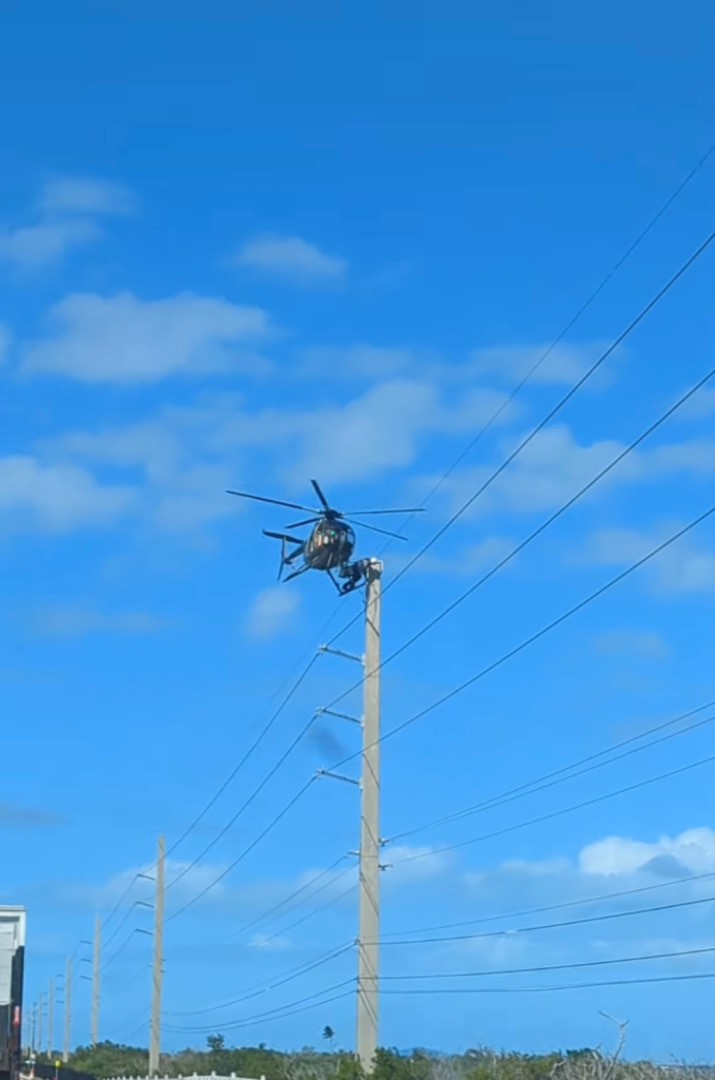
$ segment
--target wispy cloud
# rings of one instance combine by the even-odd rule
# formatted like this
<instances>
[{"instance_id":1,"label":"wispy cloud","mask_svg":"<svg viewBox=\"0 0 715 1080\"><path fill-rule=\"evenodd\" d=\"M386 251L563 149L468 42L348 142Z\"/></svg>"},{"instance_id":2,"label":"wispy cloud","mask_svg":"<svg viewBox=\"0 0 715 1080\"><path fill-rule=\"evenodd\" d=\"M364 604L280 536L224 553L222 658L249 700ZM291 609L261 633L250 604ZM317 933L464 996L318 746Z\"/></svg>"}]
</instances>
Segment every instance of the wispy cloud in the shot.
<instances>
[{"instance_id":1,"label":"wispy cloud","mask_svg":"<svg viewBox=\"0 0 715 1080\"><path fill-rule=\"evenodd\" d=\"M0 828L18 828L23 829L40 828L58 825L64 821L61 817L50 811L38 808L20 806L0 801Z\"/></svg>"},{"instance_id":2,"label":"wispy cloud","mask_svg":"<svg viewBox=\"0 0 715 1080\"><path fill-rule=\"evenodd\" d=\"M242 306L217 298L188 295L179 295L152 301L144 301L127 292L110 297L89 293L69 295L50 309L49 318L58 328L57 335L32 343L26 351L23 368L28 374L53 373L92 383L151 383L176 375L200 375L229 368L240 370L255 366L255 357L238 351L239 346L264 335L267 330L267 317L260 309Z\"/></svg>"},{"instance_id":3,"label":"wispy cloud","mask_svg":"<svg viewBox=\"0 0 715 1080\"><path fill-rule=\"evenodd\" d=\"M102 233L93 221L77 219L68 221L50 221L12 229L0 230L0 258L10 262L25 270L34 269L59 260L71 249L88 245L95 242Z\"/></svg>"},{"instance_id":4,"label":"wispy cloud","mask_svg":"<svg viewBox=\"0 0 715 1080\"><path fill-rule=\"evenodd\" d=\"M475 373L492 377L512 387L534 369L529 379L535 384L556 385L570 385L579 379L604 350L604 343L592 342L587 344L575 345L560 344L549 351L547 344L485 347L474 350L470 358ZM602 386L605 372L592 379L591 386Z\"/></svg>"},{"instance_id":5,"label":"wispy cloud","mask_svg":"<svg viewBox=\"0 0 715 1080\"><path fill-rule=\"evenodd\" d=\"M612 655L621 655L630 659L633 655L648 659L662 659L668 655L668 648L662 637L654 631L643 631L624 628L606 631L596 636L593 643L597 652Z\"/></svg>"},{"instance_id":6,"label":"wispy cloud","mask_svg":"<svg viewBox=\"0 0 715 1080\"><path fill-rule=\"evenodd\" d=\"M247 617L246 626L249 633L260 638L271 637L289 628L299 608L300 602L300 592L284 585L265 589L255 598Z\"/></svg>"},{"instance_id":7,"label":"wispy cloud","mask_svg":"<svg viewBox=\"0 0 715 1080\"><path fill-rule=\"evenodd\" d=\"M32 271L58 262L73 249L91 245L101 238L102 230L98 219L103 216L130 213L135 205L132 194L121 185L90 178L57 177L48 181L38 199L31 222L0 228L0 259L15 265L19 270Z\"/></svg>"},{"instance_id":8,"label":"wispy cloud","mask_svg":"<svg viewBox=\"0 0 715 1080\"><path fill-rule=\"evenodd\" d=\"M59 607L36 613L31 621L34 629L39 633L47 636L71 638L100 633L127 635L146 635L158 633L167 625L166 621L148 613L141 612L107 613L89 608L75 607Z\"/></svg>"},{"instance_id":9,"label":"wispy cloud","mask_svg":"<svg viewBox=\"0 0 715 1080\"><path fill-rule=\"evenodd\" d=\"M0 324L0 365L2 365L8 358L12 337L10 330L4 325Z\"/></svg>"},{"instance_id":10,"label":"wispy cloud","mask_svg":"<svg viewBox=\"0 0 715 1080\"><path fill-rule=\"evenodd\" d=\"M579 857L579 868L584 874L606 877L622 876L650 868L656 871L659 861L664 867L666 859L671 871L666 876L685 875L689 872L704 873L715 869L715 832L707 826L688 830L674 837L662 836L652 843L619 836L608 837L589 845L582 850Z\"/></svg>"},{"instance_id":11,"label":"wispy cloud","mask_svg":"<svg viewBox=\"0 0 715 1080\"><path fill-rule=\"evenodd\" d=\"M135 211L137 204L136 199L132 192L122 184L90 177L53 177L47 181L39 201L40 210L47 215L74 214L101 215L126 215Z\"/></svg>"},{"instance_id":12,"label":"wispy cloud","mask_svg":"<svg viewBox=\"0 0 715 1080\"><path fill-rule=\"evenodd\" d=\"M125 514L134 501L135 492L125 485L101 485L88 471L75 464L44 464L32 455L12 455L0 459L0 531L19 532L29 529L63 532L80 527L106 526Z\"/></svg>"},{"instance_id":13,"label":"wispy cloud","mask_svg":"<svg viewBox=\"0 0 715 1080\"><path fill-rule=\"evenodd\" d=\"M659 591L669 593L715 593L715 557L709 549L699 547L694 540L685 537L670 546L652 559L647 568L647 572ZM590 535L579 554L580 561L601 566L622 566L639 560L676 532L680 526L671 522L650 531L626 528L599 529Z\"/></svg>"},{"instance_id":14,"label":"wispy cloud","mask_svg":"<svg viewBox=\"0 0 715 1080\"><path fill-rule=\"evenodd\" d=\"M345 259L325 253L315 245L299 237L267 234L246 241L234 259L237 263L261 273L288 280L296 284L305 285L342 282L347 275L348 265Z\"/></svg>"}]
</instances>

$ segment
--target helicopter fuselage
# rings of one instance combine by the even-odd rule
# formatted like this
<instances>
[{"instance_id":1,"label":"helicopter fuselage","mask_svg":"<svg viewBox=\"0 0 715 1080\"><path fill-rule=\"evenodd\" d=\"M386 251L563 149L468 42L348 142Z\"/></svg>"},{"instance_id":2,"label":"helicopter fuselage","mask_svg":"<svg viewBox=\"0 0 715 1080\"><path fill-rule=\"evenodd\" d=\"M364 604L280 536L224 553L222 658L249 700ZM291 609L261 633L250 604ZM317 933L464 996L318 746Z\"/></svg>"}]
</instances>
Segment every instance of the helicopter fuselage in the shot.
<instances>
[{"instance_id":1,"label":"helicopter fuselage","mask_svg":"<svg viewBox=\"0 0 715 1080\"><path fill-rule=\"evenodd\" d=\"M355 535L351 527L340 521L322 518L314 527L305 545L303 556L305 561L312 569L325 570L339 570L349 562L355 547Z\"/></svg>"}]
</instances>

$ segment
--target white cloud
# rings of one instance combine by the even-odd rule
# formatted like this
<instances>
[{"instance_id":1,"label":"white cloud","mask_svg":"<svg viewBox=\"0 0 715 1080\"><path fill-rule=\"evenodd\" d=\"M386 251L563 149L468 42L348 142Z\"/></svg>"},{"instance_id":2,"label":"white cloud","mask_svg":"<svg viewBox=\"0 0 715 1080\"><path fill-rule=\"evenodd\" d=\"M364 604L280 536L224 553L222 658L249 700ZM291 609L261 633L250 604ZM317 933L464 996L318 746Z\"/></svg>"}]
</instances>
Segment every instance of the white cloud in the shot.
<instances>
[{"instance_id":1,"label":"white cloud","mask_svg":"<svg viewBox=\"0 0 715 1080\"><path fill-rule=\"evenodd\" d=\"M292 461L288 476L295 479L318 474L326 483L360 481L391 468L403 468L412 464L418 454L421 440L430 435L454 435L469 431L492 414L504 396L493 392L477 390L463 395L454 403L446 403L437 386L427 380L398 378L377 384L360 396L344 404L286 417L282 422L284 431L301 436L302 447Z\"/></svg>"},{"instance_id":2,"label":"white cloud","mask_svg":"<svg viewBox=\"0 0 715 1080\"><path fill-rule=\"evenodd\" d=\"M622 444L613 440L601 440L589 445L580 445L567 425L557 423L538 434L474 504L475 512L502 509L515 512L532 512L551 509L561 504L574 494L611 461L623 448ZM449 494L456 505L460 505L484 484L494 471L494 466L486 465L465 469L456 474L443 485L443 490ZM636 470L635 459L627 460L614 471L608 482L630 478ZM522 435L501 446L499 461L522 441ZM598 491L604 490L608 484L605 480L599 486Z\"/></svg>"},{"instance_id":3,"label":"white cloud","mask_svg":"<svg viewBox=\"0 0 715 1080\"><path fill-rule=\"evenodd\" d=\"M272 936L261 934L256 934L249 940L249 947L255 950L266 952L283 952L291 948L290 942L287 938L279 936Z\"/></svg>"},{"instance_id":4,"label":"white cloud","mask_svg":"<svg viewBox=\"0 0 715 1080\"><path fill-rule=\"evenodd\" d=\"M246 625L249 632L258 637L264 638L273 636L283 631L291 625L292 621L298 610L300 602L300 593L285 585L265 589L257 595L247 617Z\"/></svg>"},{"instance_id":5,"label":"white cloud","mask_svg":"<svg viewBox=\"0 0 715 1080\"><path fill-rule=\"evenodd\" d=\"M129 612L110 614L88 608L76 607L61 607L38 612L32 620L33 625L37 631L48 636L67 637L77 637L95 633L145 635L158 632L166 625L164 620L150 614L141 612Z\"/></svg>"},{"instance_id":6,"label":"white cloud","mask_svg":"<svg viewBox=\"0 0 715 1080\"><path fill-rule=\"evenodd\" d=\"M357 376L368 378L388 378L418 369L420 361L411 349L360 344L348 347L321 346L304 349L300 354L300 373L321 379L350 378Z\"/></svg>"},{"instance_id":7,"label":"white cloud","mask_svg":"<svg viewBox=\"0 0 715 1080\"><path fill-rule=\"evenodd\" d=\"M68 901L83 903L96 909L110 908L121 899L125 898L128 905L138 900L153 901L155 863L131 867L98 884L70 884L63 890ZM226 867L222 864L199 864L190 868L190 862L167 858L165 865L165 876L167 887L167 899L175 905L192 898L205 888L209 889L199 903L213 902L225 893L223 882L213 884ZM184 876L178 881L179 874L185 871Z\"/></svg>"},{"instance_id":8,"label":"white cloud","mask_svg":"<svg viewBox=\"0 0 715 1080\"><path fill-rule=\"evenodd\" d=\"M648 659L662 659L668 655L668 648L661 636L654 631L642 631L625 629L602 632L593 640L596 651L607 654L616 654L628 657L635 655Z\"/></svg>"},{"instance_id":9,"label":"white cloud","mask_svg":"<svg viewBox=\"0 0 715 1080\"><path fill-rule=\"evenodd\" d=\"M0 366L6 361L12 340L12 336L8 328L0 323Z\"/></svg>"},{"instance_id":10,"label":"white cloud","mask_svg":"<svg viewBox=\"0 0 715 1080\"><path fill-rule=\"evenodd\" d=\"M277 487L307 499L307 478L317 474L325 484L364 480L387 470L411 465L427 438L472 430L474 423L493 410L495 395L490 392L474 392L449 403L429 381L398 379L382 383L346 403L300 409L292 406L249 411L239 397L224 394L205 397L195 407L165 408L157 417L131 425L95 432L76 432L43 444L43 451L65 460L98 463L122 470L141 469L145 476L147 512L166 527L190 527L239 510L243 504L224 495L225 488L251 486L241 478L273 470Z\"/></svg>"},{"instance_id":11,"label":"white cloud","mask_svg":"<svg viewBox=\"0 0 715 1080\"><path fill-rule=\"evenodd\" d=\"M655 842L646 842L618 836L607 837L584 848L580 854L578 864L582 873L594 876L611 877L632 874L647 869L658 860L669 859L674 869L679 865L684 873L704 873L715 870L715 832L707 826L688 830L675 837L662 836Z\"/></svg>"},{"instance_id":12,"label":"white cloud","mask_svg":"<svg viewBox=\"0 0 715 1080\"><path fill-rule=\"evenodd\" d=\"M23 531L28 528L59 532L90 526L106 526L121 517L133 504L136 493L127 486L99 484L84 468L71 464L44 465L30 455L14 455L0 458L0 527L12 531Z\"/></svg>"},{"instance_id":13,"label":"white cloud","mask_svg":"<svg viewBox=\"0 0 715 1080\"><path fill-rule=\"evenodd\" d=\"M237 261L244 266L293 281L299 284L309 284L321 282L334 282L343 280L347 276L348 265L345 259L325 254L316 246L299 237L264 235L245 242L237 257Z\"/></svg>"},{"instance_id":14,"label":"white cloud","mask_svg":"<svg viewBox=\"0 0 715 1080\"><path fill-rule=\"evenodd\" d=\"M46 215L72 214L93 215L122 215L130 213L135 209L135 198L127 188L120 184L89 177L55 177L46 183L40 201L40 208Z\"/></svg>"},{"instance_id":15,"label":"white cloud","mask_svg":"<svg viewBox=\"0 0 715 1080\"><path fill-rule=\"evenodd\" d=\"M601 440L581 445L567 424L554 424L535 436L474 504L474 513L502 510L513 512L536 512L556 508L573 496L617 457L625 448L625 444L617 440ZM715 474L715 442L708 440L694 440L678 444L666 444L657 448L631 452L594 487L594 496L601 496L615 486L685 474L695 477ZM520 434L501 444L497 462L493 465L482 465L457 472L442 486L455 505L460 505L490 478L497 464L520 444L524 436Z\"/></svg>"},{"instance_id":16,"label":"white cloud","mask_svg":"<svg viewBox=\"0 0 715 1080\"><path fill-rule=\"evenodd\" d=\"M130 192L121 185L89 178L57 177L47 182L37 204L36 220L30 223L0 229L0 258L15 265L26 272L60 261L70 250L94 243L102 237L102 231L95 219L101 215L129 213L133 208L134 202Z\"/></svg>"},{"instance_id":17,"label":"white cloud","mask_svg":"<svg viewBox=\"0 0 715 1080\"><path fill-rule=\"evenodd\" d=\"M59 260L71 249L95 242L101 236L98 228L92 220L75 219L67 221L52 221L0 231L0 258L13 263L25 270L34 269Z\"/></svg>"},{"instance_id":18,"label":"white cloud","mask_svg":"<svg viewBox=\"0 0 715 1080\"><path fill-rule=\"evenodd\" d=\"M33 343L26 352L24 371L55 373L94 383L150 383L176 374L195 375L230 368L253 367L253 358L242 357L237 347L266 333L267 325L266 313L256 308L240 306L221 299L184 294L153 301L143 301L128 292L110 297L87 293L69 295L50 309L50 318L59 328L58 335Z\"/></svg>"},{"instance_id":19,"label":"white cloud","mask_svg":"<svg viewBox=\"0 0 715 1080\"><path fill-rule=\"evenodd\" d=\"M426 845L421 846L390 844L383 850L381 861L389 867L389 883L400 885L438 877L446 872L452 863L451 853Z\"/></svg>"},{"instance_id":20,"label":"white cloud","mask_svg":"<svg viewBox=\"0 0 715 1080\"><path fill-rule=\"evenodd\" d=\"M471 355L471 366L477 374L492 376L513 386L520 382L547 351L548 345L484 347L474 350ZM560 344L553 348L530 377L532 382L538 384L562 384L571 385L579 379L604 350L605 346L599 343L577 346Z\"/></svg>"},{"instance_id":21,"label":"white cloud","mask_svg":"<svg viewBox=\"0 0 715 1080\"><path fill-rule=\"evenodd\" d=\"M670 593L715 593L715 556L708 550L699 548L686 536L666 548L646 565L659 591ZM609 566L619 566L631 564L641 559L670 536L678 531L678 525L672 524L650 532L634 529L619 528L598 530L590 536L581 554L581 560L594 565Z\"/></svg>"},{"instance_id":22,"label":"white cloud","mask_svg":"<svg viewBox=\"0 0 715 1080\"><path fill-rule=\"evenodd\" d=\"M500 562L515 546L515 541L499 536L491 536L444 556L426 554L415 565L417 569L423 572L471 576ZM409 560L409 556L397 559L393 556L391 560L391 566L405 565Z\"/></svg>"}]
</instances>

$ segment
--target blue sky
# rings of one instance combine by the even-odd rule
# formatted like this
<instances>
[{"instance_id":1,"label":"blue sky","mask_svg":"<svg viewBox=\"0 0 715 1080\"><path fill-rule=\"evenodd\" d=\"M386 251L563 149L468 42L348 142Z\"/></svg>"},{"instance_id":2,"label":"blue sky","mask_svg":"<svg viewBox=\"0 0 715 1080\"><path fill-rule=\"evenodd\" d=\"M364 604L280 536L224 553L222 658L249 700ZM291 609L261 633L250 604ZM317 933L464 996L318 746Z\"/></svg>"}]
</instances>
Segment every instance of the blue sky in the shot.
<instances>
[{"instance_id":1,"label":"blue sky","mask_svg":"<svg viewBox=\"0 0 715 1080\"><path fill-rule=\"evenodd\" d=\"M91 15L83 4L28 3L5 15L1 55L0 380L0 544L3 572L0 680L3 700L2 901L29 907L28 1000L32 1000L152 858L160 831L172 848L234 767L316 645L359 611L359 595L339 601L318 574L275 588L277 554L259 530L286 524L281 510L240 504L223 493L232 485L304 502L314 475L341 507L420 502L704 153L712 140L714 15L706 3L599 5L595 9L452 3L332 5L125 2ZM710 634L715 593L714 528L707 523L563 626L384 745L382 833L416 833L385 846L384 935L657 885L665 888L581 908L583 916L709 897L709 880L664 884L715 870L710 764L593 806L447 852L436 849L496 832L710 756L714 740L708 723L575 780L430 830L418 827L543 775L714 699ZM166 926L165 1045L174 1049L222 1029L230 1041L316 1045L326 1023L352 1045L353 999L232 1029L230 1025L326 991L355 974L351 950L271 990L215 1013L190 1013L267 987L354 939L356 921L351 857L274 917L255 920L357 846L357 790L323 779L217 887ZM713 388L705 389L593 493L383 672L383 724L389 729L438 699L709 507L715 462ZM713 255L708 252L492 488L384 598L384 650L391 653L575 492L711 366ZM532 1050L595 1044L610 1036L598 1011L630 1019L631 1054L707 1056L709 984L686 981L516 996L480 995L383 995L382 1043L460 1049L482 1044ZM410 541L386 551L386 581L426 542L700 244L712 226L712 160L695 178L514 402L409 526ZM384 948L385 976L547 966L711 947L715 916L708 903L653 914L513 935ZM313 773L357 749L357 731L321 720L252 804L167 895L169 917L224 872ZM315 711L355 681L349 663L322 656L251 759L168 860L170 881L215 839ZM136 933L104 975L100 1036L146 1042L150 939ZM492 975L483 985L519 986L715 972L707 955L544 975ZM126 907L152 890L140 879L106 929L108 962L131 928L151 926L151 912ZM88 1040L89 983L77 981L73 1040ZM361 651L358 624L339 638L344 648ZM496 926L514 930L535 920L510 916ZM333 905L291 928L327 899ZM363 531L359 553L375 551Z\"/></svg>"}]
</instances>

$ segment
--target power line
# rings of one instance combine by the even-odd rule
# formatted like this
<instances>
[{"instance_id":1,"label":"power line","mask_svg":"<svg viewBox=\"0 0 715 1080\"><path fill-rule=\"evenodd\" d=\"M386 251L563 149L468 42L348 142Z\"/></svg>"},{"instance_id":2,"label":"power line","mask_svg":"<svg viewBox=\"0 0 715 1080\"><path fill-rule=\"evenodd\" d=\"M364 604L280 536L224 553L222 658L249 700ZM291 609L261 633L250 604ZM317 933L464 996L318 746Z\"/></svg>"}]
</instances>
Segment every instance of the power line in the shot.
<instances>
[{"instance_id":1,"label":"power line","mask_svg":"<svg viewBox=\"0 0 715 1080\"><path fill-rule=\"evenodd\" d=\"M660 976L632 979L623 979L604 981L528 987L467 987L460 990L441 990L437 988L429 990L411 989L383 990L383 994L400 995L415 995L449 993L480 994L499 994L540 993L577 990L581 989L602 988L691 981L711 979L715 978L715 972L697 973L684 975Z\"/></svg>"},{"instance_id":2,"label":"power line","mask_svg":"<svg viewBox=\"0 0 715 1080\"><path fill-rule=\"evenodd\" d=\"M411 973L403 975L382 975L381 979L388 981L475 978L508 975L542 973L554 971L574 970L649 961L698 956L715 952L715 946L659 953L611 958L607 959L511 968L446 973L442 972L420 973ZM459 988L454 988L443 992L460 992Z\"/></svg>"},{"instance_id":3,"label":"power line","mask_svg":"<svg viewBox=\"0 0 715 1080\"><path fill-rule=\"evenodd\" d=\"M308 921L357 890L360 884L356 882L341 892L335 895L299 919L285 927L267 939L269 942L274 940L279 936L292 930Z\"/></svg>"},{"instance_id":4,"label":"power line","mask_svg":"<svg viewBox=\"0 0 715 1080\"><path fill-rule=\"evenodd\" d=\"M200 1015L218 1011L225 1008L238 1004L284 985L291 981L336 959L354 948L354 942L350 941L331 951L312 962L294 969L278 980L263 985L259 988L246 992L241 996L214 1006L209 1006L198 1009L172 1012L166 1015L181 1016Z\"/></svg>"},{"instance_id":5,"label":"power line","mask_svg":"<svg viewBox=\"0 0 715 1080\"><path fill-rule=\"evenodd\" d=\"M546 416L515 449L495 471L490 476L476 493L475 492L464 505L459 513L453 517L422 551L420 554L424 553L431 544L456 520L460 513L464 512L475 500L485 490L548 423L556 414L571 398L578 390L595 372L600 366L626 338L665 295L705 250L715 237L714 231L700 246L651 300L639 313L609 347L559 401ZM554 520L596 483L621 460L669 416L687 399L715 374L715 368L690 391L658 421L645 433L620 455L604 470L562 508L545 523L515 550L511 557L524 547L532 539L547 527ZM265 786L286 759L303 736L312 722L312 718L308 724L270 772L259 787L219 835L204 851L201 855L185 868L173 884L188 871L188 869L196 865L199 860L227 830L245 808ZM460 603L478 587L478 582L460 598L433 620L417 634L384 661L381 666L393 659L417 640L443 618ZM275 712L269 723L249 749L226 783L230 783L230 781L250 755L261 740L276 717ZM436 706L436 703L420 714L382 736L381 741L400 730ZM318 655L315 655L294 688L290 693L290 697L294 691L308 672ZM354 689L362 684L362 679L337 699L330 704L335 704ZM448 697L453 696L475 680L474 678L447 697L442 699L439 704L443 703ZM628 571L610 583L615 584L617 580L621 580L629 571ZM593 595L592 599L611 586L607 586L598 593ZM570 615L584 605L585 601L577 608L571 610ZM658 549L652 554L658 554L667 544ZM647 560L642 560L631 569L634 569ZM349 760L359 755L355 754L344 760ZM567 615L561 617L560 622L569 616ZM415 562L414 558L406 569ZM558 622L551 625L549 629L558 624ZM187 904L179 912L186 910ZM682 532L672 539L684 534ZM544 630L538 636L548 631ZM502 562L502 566L508 559ZM492 573L498 572L494 569ZM282 705L277 712L283 707ZM177 913L172 917L176 917Z\"/></svg>"},{"instance_id":6,"label":"power line","mask_svg":"<svg viewBox=\"0 0 715 1080\"><path fill-rule=\"evenodd\" d=\"M315 721L317 715L313 715L305 725L251 794L217 835L191 862L184 866L178 875L173 878L167 889L174 886L192 869L197 865L200 861L231 828L244 812L264 789L275 775L293 751L306 735ZM245 755L243 761L247 760Z\"/></svg>"},{"instance_id":7,"label":"power line","mask_svg":"<svg viewBox=\"0 0 715 1080\"><path fill-rule=\"evenodd\" d=\"M328 875L348 857L343 854L329 866L320 872L317 876L295 890L287 897L231 935L228 942L247 932L267 919L319 881ZM346 873L353 869L349 867L335 878L331 880L307 898L312 899L326 888L336 883Z\"/></svg>"},{"instance_id":8,"label":"power line","mask_svg":"<svg viewBox=\"0 0 715 1080\"><path fill-rule=\"evenodd\" d=\"M585 607L625 579L715 513L714 505L595 591L509 651L458 686L420 711L386 732L378 741L383 742L402 731L452 699L514 657L566 621ZM330 766L331 770L338 768L355 758L358 754L353 754Z\"/></svg>"},{"instance_id":9,"label":"power line","mask_svg":"<svg viewBox=\"0 0 715 1080\"><path fill-rule=\"evenodd\" d=\"M695 384L606 466L493 567L417 632L382 661L380 668L385 667L419 640L511 561L608 474L704 386L715 374L714 367ZM538 425L471 498L462 509L466 508L500 473L544 426L554 414L554 410ZM337 704L362 685L362 680L358 680L330 702L328 708ZM630 325L634 327L637 323L672 283L678 279L676 275ZM715 237L714 232L689 262L693 261ZM620 344L628 329L617 340ZM569 393L575 392L579 383ZM608 351L600 358L605 358ZM682 267L679 274L685 271Z\"/></svg>"},{"instance_id":10,"label":"power line","mask_svg":"<svg viewBox=\"0 0 715 1080\"><path fill-rule=\"evenodd\" d=\"M315 999L342 988L355 985L355 978L350 978L313 994L272 1010L242 1019L221 1024L222 1030L232 1030L258 1022L273 1019L278 1019L304 1010L298 1007L308 1002L314 1002L309 1008L318 1007L351 995L352 990L333 997L327 1000L315 1001ZM175 1027L167 1025L168 1030L181 1033L202 1033L209 1029L205 1027Z\"/></svg>"},{"instance_id":11,"label":"power line","mask_svg":"<svg viewBox=\"0 0 715 1080\"><path fill-rule=\"evenodd\" d=\"M715 714L700 720L677 731L671 732L640 746L632 747L622 753L602 761L593 761L623 746L644 738L649 734L670 726L715 704L711 702L706 705L679 716L605 750L600 751L576 762L489 799L390 837L388 842L394 842L444 824L448 824L475 814L498 807L569 781L585 774L607 766L669 740L681 736L715 721ZM584 768L578 769L583 764Z\"/></svg>"},{"instance_id":12,"label":"power line","mask_svg":"<svg viewBox=\"0 0 715 1080\"><path fill-rule=\"evenodd\" d=\"M267 735L271 728L304 681L321 654L316 651L288 692L230 774L194 821L168 850L167 855L176 849L203 818L235 778ZM226 833L244 810L263 788L276 770L274 769L248 800L198 857L180 872L178 876L167 886L167 890L175 885ZM306 728L296 742L300 739L305 732Z\"/></svg>"},{"instance_id":13,"label":"power line","mask_svg":"<svg viewBox=\"0 0 715 1080\"><path fill-rule=\"evenodd\" d=\"M535 642L627 577L712 515L715 511L713 506L602 586L498 659L427 707L388 731L376 742L382 742L398 733L447 702ZM176 918L219 883L264 837L289 811L314 782L315 777L311 777L251 845L212 882L180 909L172 914L167 921ZM654 781L682 772L713 760L713 758L707 758L701 761L664 775L632 786L614 794L636 789ZM559 816L569 810L561 810L534 820L531 824ZM477 841L467 841L438 850L451 850ZM599 797L573 808L590 805L612 796ZM525 826L521 824L490 835L499 835ZM338 767L357 755L351 755L331 768ZM398 862L410 861L421 856L413 856Z\"/></svg>"},{"instance_id":14,"label":"power line","mask_svg":"<svg viewBox=\"0 0 715 1080\"><path fill-rule=\"evenodd\" d=\"M393 932L382 936L382 941L386 941L388 937L430 933L469 926L480 925L507 919L513 919L560 910L618 899L684 884L689 884L715 877L715 872L707 872L640 887L549 905L475 919Z\"/></svg>"},{"instance_id":15,"label":"power line","mask_svg":"<svg viewBox=\"0 0 715 1080\"><path fill-rule=\"evenodd\" d=\"M674 769L621 788L557 810L459 842L432 849L425 853L419 853L397 860L395 865L399 865L426 857L431 857L515 832L525 828L561 817L577 810L593 806L619 795L629 793L665 779L682 774L715 761L715 754Z\"/></svg>"},{"instance_id":16,"label":"power line","mask_svg":"<svg viewBox=\"0 0 715 1080\"><path fill-rule=\"evenodd\" d=\"M393 947L479 940L505 936L509 934L521 934L573 927L634 917L648 914L694 907L715 902L715 896L711 896L621 912L614 912L581 918L500 930L482 932L474 934L447 935L417 938L401 941L394 941L384 938L380 939L380 945Z\"/></svg>"},{"instance_id":17,"label":"power line","mask_svg":"<svg viewBox=\"0 0 715 1080\"><path fill-rule=\"evenodd\" d=\"M202 898L226 877L272 830L303 796L314 783L315 777L311 777L303 787L297 792L254 840L242 853L211 882L192 898L165 920L167 923L177 918Z\"/></svg>"},{"instance_id":18,"label":"power line","mask_svg":"<svg viewBox=\"0 0 715 1080\"><path fill-rule=\"evenodd\" d=\"M534 375L539 368L588 309L607 285L697 174L705 165L715 151L714 143L699 160L663 204L575 313L564 326L557 336L531 367L444 473L420 504L421 509L432 498L452 473L467 456ZM430 541L384 588L385 593L406 573L465 511L468 507L468 502L438 532ZM331 645L358 620L357 614L331 640ZM404 528L412 520L414 514L406 519ZM384 550L392 543L387 541Z\"/></svg>"}]
</instances>

